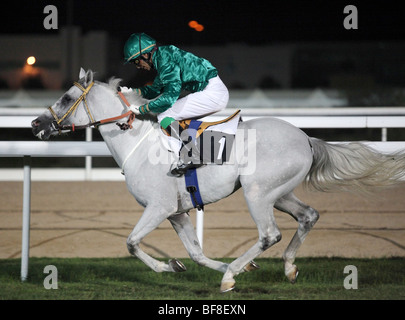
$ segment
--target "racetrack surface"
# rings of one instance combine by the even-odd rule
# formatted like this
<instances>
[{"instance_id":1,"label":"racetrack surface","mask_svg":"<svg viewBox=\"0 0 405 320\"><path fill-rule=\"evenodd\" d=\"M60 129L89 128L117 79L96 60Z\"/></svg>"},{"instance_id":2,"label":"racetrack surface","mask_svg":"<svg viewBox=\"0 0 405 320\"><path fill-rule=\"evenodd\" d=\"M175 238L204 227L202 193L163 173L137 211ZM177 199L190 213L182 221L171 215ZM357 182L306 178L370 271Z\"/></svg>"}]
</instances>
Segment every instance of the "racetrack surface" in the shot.
<instances>
[{"instance_id":1,"label":"racetrack surface","mask_svg":"<svg viewBox=\"0 0 405 320\"><path fill-rule=\"evenodd\" d=\"M126 239L143 212L143 208L132 197L127 190L124 182L32 182L30 257L116 257L129 256L126 245ZM301 186L296 191L297 196L320 212L320 219L308 236L298 253L297 257L326 256L372 258L398 256L405 257L405 186L377 193L375 197L365 198L348 193L325 193L305 191ZM206 255L211 258L238 257L257 241L257 229L249 214L242 192L240 191L217 203L205 206L203 247ZM18 258L21 253L22 200L22 182L0 182L0 258ZM180 240L167 220L142 241L141 247L148 253L157 258L189 257ZM282 234L282 240L262 254L261 257L281 257L298 226L295 220L286 214L275 210L276 219ZM195 210L190 213L195 222Z\"/></svg>"}]
</instances>

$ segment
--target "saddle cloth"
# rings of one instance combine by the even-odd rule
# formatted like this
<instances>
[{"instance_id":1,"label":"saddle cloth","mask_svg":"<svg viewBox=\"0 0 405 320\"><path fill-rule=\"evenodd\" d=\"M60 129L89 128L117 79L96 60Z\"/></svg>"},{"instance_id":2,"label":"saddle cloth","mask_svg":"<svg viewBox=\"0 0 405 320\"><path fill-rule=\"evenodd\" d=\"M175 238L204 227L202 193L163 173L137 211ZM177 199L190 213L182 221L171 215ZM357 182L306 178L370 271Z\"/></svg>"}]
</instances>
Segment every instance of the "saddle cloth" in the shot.
<instances>
[{"instance_id":1,"label":"saddle cloth","mask_svg":"<svg viewBox=\"0 0 405 320\"><path fill-rule=\"evenodd\" d=\"M238 124L241 120L240 109L227 118L213 122L207 122L195 120L185 120L179 121L180 131L187 129L192 136L192 139L199 150L201 156L201 160L205 164L213 163L218 164L222 164L229 160L230 152L238 126ZM176 138L170 136L166 130L162 129L165 137L162 141L166 148L178 155L182 143Z\"/></svg>"}]
</instances>

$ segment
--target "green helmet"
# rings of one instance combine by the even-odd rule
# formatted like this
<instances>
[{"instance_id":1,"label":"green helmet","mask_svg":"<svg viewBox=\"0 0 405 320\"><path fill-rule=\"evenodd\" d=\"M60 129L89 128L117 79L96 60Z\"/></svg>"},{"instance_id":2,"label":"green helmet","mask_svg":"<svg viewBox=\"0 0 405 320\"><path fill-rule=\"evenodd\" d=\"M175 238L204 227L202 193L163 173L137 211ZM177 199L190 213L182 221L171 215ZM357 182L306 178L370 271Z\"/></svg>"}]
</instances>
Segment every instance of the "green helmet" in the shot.
<instances>
[{"instance_id":1,"label":"green helmet","mask_svg":"<svg viewBox=\"0 0 405 320\"><path fill-rule=\"evenodd\" d=\"M156 44L156 40L144 33L134 33L128 39L124 46L124 56L125 64L132 60L137 58L142 54L151 52L155 48Z\"/></svg>"}]
</instances>

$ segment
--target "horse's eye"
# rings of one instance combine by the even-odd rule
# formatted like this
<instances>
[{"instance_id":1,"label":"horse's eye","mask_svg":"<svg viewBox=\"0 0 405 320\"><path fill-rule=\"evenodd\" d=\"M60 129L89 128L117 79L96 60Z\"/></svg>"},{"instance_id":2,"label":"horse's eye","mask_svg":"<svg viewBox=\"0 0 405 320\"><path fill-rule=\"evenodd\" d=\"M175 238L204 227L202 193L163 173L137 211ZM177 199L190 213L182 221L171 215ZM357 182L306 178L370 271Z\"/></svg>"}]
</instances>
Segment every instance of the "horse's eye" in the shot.
<instances>
[{"instance_id":1,"label":"horse's eye","mask_svg":"<svg viewBox=\"0 0 405 320\"><path fill-rule=\"evenodd\" d=\"M61 105L64 106L65 106L71 103L73 100L71 96L67 94L66 94L62 97L61 101Z\"/></svg>"}]
</instances>

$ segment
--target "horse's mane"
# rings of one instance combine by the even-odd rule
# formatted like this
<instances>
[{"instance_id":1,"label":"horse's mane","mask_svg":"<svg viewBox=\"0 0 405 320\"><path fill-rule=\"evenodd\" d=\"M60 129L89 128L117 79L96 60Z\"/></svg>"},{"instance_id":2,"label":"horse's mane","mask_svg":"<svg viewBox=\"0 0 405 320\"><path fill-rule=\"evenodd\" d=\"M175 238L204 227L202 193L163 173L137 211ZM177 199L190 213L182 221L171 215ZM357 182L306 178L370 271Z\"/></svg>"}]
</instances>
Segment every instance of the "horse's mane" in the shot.
<instances>
[{"instance_id":1,"label":"horse's mane","mask_svg":"<svg viewBox=\"0 0 405 320\"><path fill-rule=\"evenodd\" d=\"M102 86L110 91L117 97L117 89L123 79L112 77L107 81L107 83L99 81L94 81L98 84ZM135 91L133 92L125 93L125 96L130 103L139 106L146 104L149 100L146 99L139 95ZM94 76L95 72L88 70L85 76L79 79L78 81L82 86L87 87L88 84L94 80ZM157 118L155 114L148 114L136 117L141 120L148 120L153 122L157 122Z\"/></svg>"},{"instance_id":2,"label":"horse's mane","mask_svg":"<svg viewBox=\"0 0 405 320\"><path fill-rule=\"evenodd\" d=\"M135 92L131 92L133 93L125 93L125 95L127 99L130 103L135 105L140 106L147 103L149 101L148 100L139 95ZM116 94L118 86L119 86L122 80L122 79L114 77L112 77L108 80L107 84L99 81L95 81L99 84L109 89L115 94ZM79 83L85 87L87 87L88 84L94 80L94 76L95 72L89 69L86 73L86 75L78 80ZM82 71L84 72L83 68Z\"/></svg>"},{"instance_id":3,"label":"horse's mane","mask_svg":"<svg viewBox=\"0 0 405 320\"><path fill-rule=\"evenodd\" d=\"M112 77L108 80L107 84L108 86L109 87L114 91L116 91L118 86L119 86L122 80L123 79Z\"/></svg>"},{"instance_id":4,"label":"horse's mane","mask_svg":"<svg viewBox=\"0 0 405 320\"><path fill-rule=\"evenodd\" d=\"M148 102L148 100L142 97L135 92L131 92L133 93L126 93L125 95L129 102L136 105L140 106ZM113 92L117 92L117 89L120 84L122 80L123 79L113 77L109 79L107 85Z\"/></svg>"},{"instance_id":5,"label":"horse's mane","mask_svg":"<svg viewBox=\"0 0 405 320\"><path fill-rule=\"evenodd\" d=\"M125 96L129 102L135 105L140 106L150 101L142 97L135 92L132 93L126 93ZM108 81L107 83L99 82L99 84L103 85L109 89L115 94L116 94L118 86L119 86L122 81L122 79L121 78L111 77ZM157 122L157 119L156 115L152 114L146 114L144 115L136 117L141 120L148 120L153 122Z\"/></svg>"}]
</instances>

